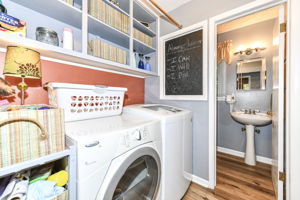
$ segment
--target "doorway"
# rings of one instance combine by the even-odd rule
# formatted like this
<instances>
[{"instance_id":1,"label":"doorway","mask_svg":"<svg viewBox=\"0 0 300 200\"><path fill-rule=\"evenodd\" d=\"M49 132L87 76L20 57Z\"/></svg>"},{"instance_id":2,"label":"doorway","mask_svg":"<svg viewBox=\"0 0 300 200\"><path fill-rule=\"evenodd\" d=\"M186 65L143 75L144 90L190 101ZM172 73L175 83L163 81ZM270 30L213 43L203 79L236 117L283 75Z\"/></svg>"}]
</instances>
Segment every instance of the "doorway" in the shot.
<instances>
[{"instance_id":1,"label":"doorway","mask_svg":"<svg viewBox=\"0 0 300 200\"><path fill-rule=\"evenodd\" d=\"M215 157L209 161L215 164L209 166L215 166L214 171L210 170L210 188L217 186L215 191L218 191L218 175L220 169L227 170L223 168L217 167L219 163L227 163L233 156L234 160L241 164L245 164L245 168L255 170L254 166L261 167L269 167L270 176L268 177L269 185L262 189L268 193L272 193L269 186L275 186L274 194L277 194L278 199L283 199L283 182L279 182L279 172L284 172L283 165L284 160L283 155L283 148L284 106L278 106L284 104L284 68L284 60L284 48L280 31L280 24L284 18L280 18L280 8L279 4L271 4L262 8L258 6L247 11L247 13L233 19L223 16L219 16L222 20L217 24L218 17L211 20L210 26L218 25L215 29L214 34L219 36L210 41L216 44L215 51L221 46L225 48L217 54L219 60L223 55L223 62L217 61L215 57L210 57L210 63L216 63L215 68L210 71L215 73L215 78L210 86L216 92L212 95L216 102L210 106L211 114L210 119L215 119L210 122L211 133L215 133L212 140L214 144L213 149ZM231 115L231 112L241 112L256 115L264 114L268 115L273 114L271 120L273 125L263 124L255 124L251 126L248 124ZM266 35L267 31L270 36L267 43L263 37L259 37L254 41L248 41L254 38L255 32L258 36ZM230 49L231 58L226 58L226 48ZM248 136L252 129L252 143ZM277 52L277 55L269 56L270 52ZM272 137L272 132L277 134L276 138ZM236 37L230 38L229 36L234 34L235 31ZM276 111L272 113L275 104ZM216 182L211 181L213 176ZM263 171L260 167L257 171ZM265 179L260 181L266 183ZM243 34L244 38L239 39ZM222 56L218 54L222 51ZM256 97L259 101L254 101ZM250 140L250 145L246 142ZM254 21L255 15L258 16ZM258 183L253 180L254 184ZM217 157L217 149L219 152ZM228 172L233 174L236 172ZM276 13L276 15L269 14Z\"/></svg>"}]
</instances>

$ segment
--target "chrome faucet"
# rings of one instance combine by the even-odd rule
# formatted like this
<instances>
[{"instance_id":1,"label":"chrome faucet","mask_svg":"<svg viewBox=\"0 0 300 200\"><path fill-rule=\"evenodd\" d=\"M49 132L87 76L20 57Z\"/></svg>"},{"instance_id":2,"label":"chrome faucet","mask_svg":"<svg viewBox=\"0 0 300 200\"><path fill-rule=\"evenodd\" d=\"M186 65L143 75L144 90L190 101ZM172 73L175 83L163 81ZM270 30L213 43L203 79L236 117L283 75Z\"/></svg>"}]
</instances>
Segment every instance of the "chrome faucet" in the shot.
<instances>
[{"instance_id":1,"label":"chrome faucet","mask_svg":"<svg viewBox=\"0 0 300 200\"><path fill-rule=\"evenodd\" d=\"M255 115L256 113L261 112L259 110L245 109L240 110L245 113L243 114L251 114Z\"/></svg>"}]
</instances>

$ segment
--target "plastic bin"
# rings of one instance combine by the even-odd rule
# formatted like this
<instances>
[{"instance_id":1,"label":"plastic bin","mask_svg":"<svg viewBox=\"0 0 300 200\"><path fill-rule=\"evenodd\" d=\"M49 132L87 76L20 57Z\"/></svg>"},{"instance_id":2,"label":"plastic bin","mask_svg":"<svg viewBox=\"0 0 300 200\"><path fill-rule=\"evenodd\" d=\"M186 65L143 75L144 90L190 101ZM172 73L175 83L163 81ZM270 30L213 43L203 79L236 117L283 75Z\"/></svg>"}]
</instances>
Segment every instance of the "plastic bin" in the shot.
<instances>
[{"instance_id":1,"label":"plastic bin","mask_svg":"<svg viewBox=\"0 0 300 200\"><path fill-rule=\"evenodd\" d=\"M102 86L75 84L61 83L49 83L46 85L48 88L49 104L53 106L57 106L65 110L65 120L66 122L96 118L112 116L121 114L123 106L124 99L124 95L127 90L127 88L112 87Z\"/></svg>"}]
</instances>

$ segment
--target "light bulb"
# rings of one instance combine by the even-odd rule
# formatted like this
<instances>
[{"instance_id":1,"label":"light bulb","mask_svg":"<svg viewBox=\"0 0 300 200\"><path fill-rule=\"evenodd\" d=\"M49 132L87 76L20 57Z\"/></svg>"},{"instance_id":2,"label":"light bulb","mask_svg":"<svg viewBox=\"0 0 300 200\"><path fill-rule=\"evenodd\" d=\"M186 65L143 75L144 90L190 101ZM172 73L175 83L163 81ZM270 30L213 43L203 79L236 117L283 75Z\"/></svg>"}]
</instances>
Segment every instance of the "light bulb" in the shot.
<instances>
[{"instance_id":1,"label":"light bulb","mask_svg":"<svg viewBox=\"0 0 300 200\"><path fill-rule=\"evenodd\" d=\"M254 50L256 48L264 48L264 44L260 41L256 41L253 46Z\"/></svg>"},{"instance_id":2,"label":"light bulb","mask_svg":"<svg viewBox=\"0 0 300 200\"><path fill-rule=\"evenodd\" d=\"M275 37L274 39L273 37L273 44L274 46L278 46L279 44L279 37Z\"/></svg>"},{"instance_id":3,"label":"light bulb","mask_svg":"<svg viewBox=\"0 0 300 200\"><path fill-rule=\"evenodd\" d=\"M237 50L238 51L242 51L246 50L246 47L244 45L240 45Z\"/></svg>"}]
</instances>

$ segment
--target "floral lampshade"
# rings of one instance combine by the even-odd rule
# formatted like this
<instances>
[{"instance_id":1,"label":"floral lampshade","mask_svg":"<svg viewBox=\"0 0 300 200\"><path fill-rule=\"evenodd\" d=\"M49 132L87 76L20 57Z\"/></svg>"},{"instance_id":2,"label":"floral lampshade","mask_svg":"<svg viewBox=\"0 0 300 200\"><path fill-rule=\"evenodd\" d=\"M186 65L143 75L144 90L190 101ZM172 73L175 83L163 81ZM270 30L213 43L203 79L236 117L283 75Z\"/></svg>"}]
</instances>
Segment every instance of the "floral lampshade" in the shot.
<instances>
[{"instance_id":1,"label":"floral lampshade","mask_svg":"<svg viewBox=\"0 0 300 200\"><path fill-rule=\"evenodd\" d=\"M10 76L14 76L40 79L41 77L41 70L40 53L30 49L22 47L14 46L9 46L8 48L7 46L7 51L5 61L4 71L3 74Z\"/></svg>"}]
</instances>

